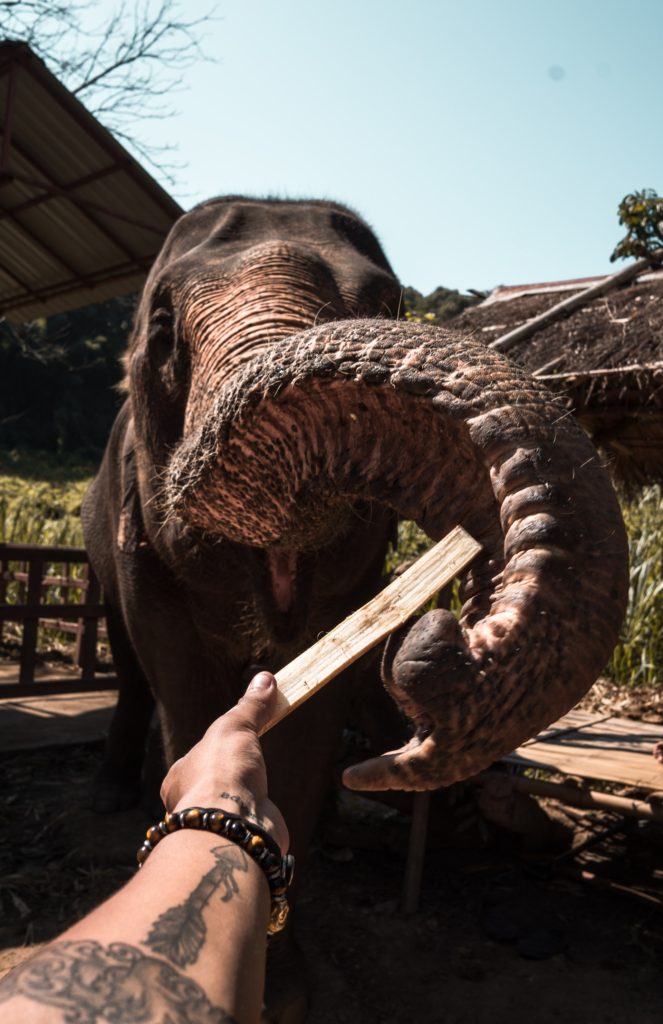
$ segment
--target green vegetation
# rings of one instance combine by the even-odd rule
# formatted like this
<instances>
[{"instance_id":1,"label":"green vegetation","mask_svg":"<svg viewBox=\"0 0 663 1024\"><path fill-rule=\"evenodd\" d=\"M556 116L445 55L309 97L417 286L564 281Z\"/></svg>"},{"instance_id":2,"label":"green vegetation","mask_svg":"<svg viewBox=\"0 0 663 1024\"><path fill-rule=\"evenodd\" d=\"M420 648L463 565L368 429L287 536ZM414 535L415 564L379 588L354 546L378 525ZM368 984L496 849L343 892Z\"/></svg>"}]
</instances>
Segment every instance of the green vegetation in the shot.
<instances>
[{"instance_id":1,"label":"green vegetation","mask_svg":"<svg viewBox=\"0 0 663 1024\"><path fill-rule=\"evenodd\" d=\"M133 299L122 299L35 323L18 331L0 322L0 450L11 454L0 454L0 541L82 546L80 504L97 466L121 397L116 386L121 377L120 359L130 327ZM620 642L605 672L618 685L651 686L659 684L663 655L663 495L660 485L644 488L636 498L621 500L630 540L631 572L629 604ZM403 295L409 320L439 324L480 299L440 287L426 297L408 287ZM388 555L386 567L389 572L419 554L431 543L412 522L399 525L398 546ZM623 223L636 230L627 217L656 214L660 236L663 201L651 193L636 193L624 200ZM457 587L452 604L457 609Z\"/></svg>"},{"instance_id":2,"label":"green vegetation","mask_svg":"<svg viewBox=\"0 0 663 1024\"><path fill-rule=\"evenodd\" d=\"M122 399L116 387L122 376L121 357L131 325L134 298L109 301L14 328L0 319L0 451L15 449L56 453L76 453L79 457L93 459L100 456Z\"/></svg>"},{"instance_id":3,"label":"green vegetation","mask_svg":"<svg viewBox=\"0 0 663 1024\"><path fill-rule=\"evenodd\" d=\"M406 287L403 291L403 298L407 319L413 322L428 323L439 325L459 314L465 309L476 304L481 300L481 296L462 294L455 290L439 287L425 297L413 287Z\"/></svg>"},{"instance_id":4,"label":"green vegetation","mask_svg":"<svg viewBox=\"0 0 663 1024\"><path fill-rule=\"evenodd\" d=\"M606 675L621 686L653 686L659 684L663 659L663 487L655 485L643 489L635 498L623 499L622 506L629 536L631 563L629 603L620 641L606 669ZM93 463L68 461L54 468L52 460L46 456L0 456L0 541L52 544L83 545L79 515L81 500L97 467ZM387 555L386 570L390 572L422 553L432 543L414 523L407 521L399 524L398 545ZM453 587L452 607L458 609L457 587Z\"/></svg>"},{"instance_id":5,"label":"green vegetation","mask_svg":"<svg viewBox=\"0 0 663 1024\"><path fill-rule=\"evenodd\" d=\"M630 584L627 610L619 641L604 674L619 686L648 687L663 683L663 490L660 484L643 488L636 496L622 496L621 503L629 539L630 567ZM431 542L414 523L407 521L398 524L398 546L389 550L385 569L389 572L415 558L430 546ZM458 613L460 606L457 581L452 588L452 610Z\"/></svg>"},{"instance_id":6,"label":"green vegetation","mask_svg":"<svg viewBox=\"0 0 663 1024\"><path fill-rule=\"evenodd\" d=\"M663 198L658 196L654 190L644 189L625 196L618 208L619 222L628 229L627 235L616 246L611 256L611 261L621 258L633 257L641 258L663 249Z\"/></svg>"},{"instance_id":7,"label":"green vegetation","mask_svg":"<svg viewBox=\"0 0 663 1024\"><path fill-rule=\"evenodd\" d=\"M620 639L605 673L620 685L653 685L663 682L660 677L663 672L663 497L661 485L645 487L637 496L622 501L622 509L629 537L630 561L630 585L627 611Z\"/></svg>"},{"instance_id":8,"label":"green vegetation","mask_svg":"<svg viewBox=\"0 0 663 1024\"><path fill-rule=\"evenodd\" d=\"M80 514L81 501L96 468L95 464L64 460L56 465L51 455L13 454L0 456L0 542L35 543L55 545L82 546L83 542Z\"/></svg>"}]
</instances>

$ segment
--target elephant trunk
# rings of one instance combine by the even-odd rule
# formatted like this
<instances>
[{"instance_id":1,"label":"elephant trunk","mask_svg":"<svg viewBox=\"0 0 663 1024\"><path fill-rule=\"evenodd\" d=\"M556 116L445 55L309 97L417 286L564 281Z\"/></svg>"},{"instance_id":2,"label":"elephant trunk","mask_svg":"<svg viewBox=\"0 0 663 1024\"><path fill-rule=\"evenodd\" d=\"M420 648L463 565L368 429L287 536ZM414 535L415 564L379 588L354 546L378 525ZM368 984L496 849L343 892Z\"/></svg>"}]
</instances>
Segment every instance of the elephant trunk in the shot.
<instances>
[{"instance_id":1,"label":"elephant trunk","mask_svg":"<svg viewBox=\"0 0 663 1024\"><path fill-rule=\"evenodd\" d=\"M227 387L245 365L265 350L274 348L284 338L315 324L348 316L348 311L332 274L318 255L300 244L294 245L279 241L262 243L245 251L231 271L233 286L230 290L226 278L214 272L196 282L182 298L184 330L189 341L192 373L184 427L185 435L196 431L209 411L209 396Z\"/></svg>"},{"instance_id":2,"label":"elephant trunk","mask_svg":"<svg viewBox=\"0 0 663 1024\"><path fill-rule=\"evenodd\" d=\"M438 329L380 321L351 321L312 329L264 350L225 388L196 431L172 459L168 488L170 511L201 529L265 549L302 550L324 543L360 500L374 500L417 522L435 540L459 522L484 545L485 554L465 576L461 621L442 610L427 614L391 641L384 656L385 685L417 727L414 739L402 750L354 768L347 781L357 788L427 789L472 775L568 710L590 686L609 656L622 620L627 588L626 542L620 513L611 484L586 436L550 394L507 360L468 339Z\"/></svg>"}]
</instances>

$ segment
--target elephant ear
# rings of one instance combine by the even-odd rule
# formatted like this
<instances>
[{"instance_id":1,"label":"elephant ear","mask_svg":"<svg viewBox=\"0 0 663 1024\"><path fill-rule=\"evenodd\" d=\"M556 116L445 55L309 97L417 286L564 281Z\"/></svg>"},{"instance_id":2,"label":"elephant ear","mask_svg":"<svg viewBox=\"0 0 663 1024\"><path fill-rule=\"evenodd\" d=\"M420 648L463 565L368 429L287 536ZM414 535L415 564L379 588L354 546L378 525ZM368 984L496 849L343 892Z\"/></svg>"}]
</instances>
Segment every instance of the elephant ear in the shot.
<instances>
[{"instance_id":1,"label":"elephant ear","mask_svg":"<svg viewBox=\"0 0 663 1024\"><path fill-rule=\"evenodd\" d=\"M170 464L170 510L209 530L223 501L225 536L242 543L298 549L319 545L357 500L374 500L415 521L436 541L459 522L484 546L484 553L463 577L461 621L443 611L428 614L390 645L385 661L385 686L415 725L415 736L403 749L347 771L346 783L357 788L428 789L471 776L567 711L588 689L609 657L623 618L628 584L627 545L620 511L612 486L591 443L563 406L539 383L498 354L469 338L437 328L372 320L336 323L292 336L254 360L221 396L199 431Z\"/></svg>"}]
</instances>

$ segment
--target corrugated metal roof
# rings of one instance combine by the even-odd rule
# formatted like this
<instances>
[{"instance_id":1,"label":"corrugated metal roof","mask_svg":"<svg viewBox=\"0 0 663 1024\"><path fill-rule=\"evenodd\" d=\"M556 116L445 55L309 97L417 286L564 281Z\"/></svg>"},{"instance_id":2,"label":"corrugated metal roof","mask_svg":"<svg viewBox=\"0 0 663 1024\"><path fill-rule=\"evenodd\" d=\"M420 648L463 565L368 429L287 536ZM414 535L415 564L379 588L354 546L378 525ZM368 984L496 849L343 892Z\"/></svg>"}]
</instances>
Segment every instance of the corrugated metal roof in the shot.
<instances>
[{"instance_id":1,"label":"corrugated metal roof","mask_svg":"<svg viewBox=\"0 0 663 1024\"><path fill-rule=\"evenodd\" d=\"M139 290L169 228L183 211L179 205L48 70L24 43L0 42L0 314L15 324Z\"/></svg>"}]
</instances>

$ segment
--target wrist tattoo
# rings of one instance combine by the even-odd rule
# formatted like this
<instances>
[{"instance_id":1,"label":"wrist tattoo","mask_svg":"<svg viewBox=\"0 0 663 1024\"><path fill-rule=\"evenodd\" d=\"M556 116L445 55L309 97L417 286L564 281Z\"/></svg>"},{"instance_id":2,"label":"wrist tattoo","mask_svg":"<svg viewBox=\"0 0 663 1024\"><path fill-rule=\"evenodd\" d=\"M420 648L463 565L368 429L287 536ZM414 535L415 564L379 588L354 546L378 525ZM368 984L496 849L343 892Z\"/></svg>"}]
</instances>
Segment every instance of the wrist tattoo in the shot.
<instances>
[{"instance_id":1,"label":"wrist tattoo","mask_svg":"<svg viewBox=\"0 0 663 1024\"><path fill-rule=\"evenodd\" d=\"M62 1010L64 1020L78 1024L97 1024L101 1022L129 1024L150 1021L167 1021L171 1024L236 1024L235 1019L220 1007L212 1005L201 986L161 959L146 954L136 947L120 942L104 945L95 940L56 942L9 974L0 985L0 1004L15 996L21 996L35 1002Z\"/></svg>"},{"instance_id":2,"label":"wrist tattoo","mask_svg":"<svg viewBox=\"0 0 663 1024\"><path fill-rule=\"evenodd\" d=\"M188 897L181 903L167 910L155 921L145 942L152 951L165 957L177 966L182 967L195 963L206 938L207 930L203 915L204 909L219 888L223 888L220 898L222 902L229 903L240 891L234 872L247 872L249 859L243 850L232 844L212 848L216 863L204 876Z\"/></svg>"},{"instance_id":3,"label":"wrist tattoo","mask_svg":"<svg viewBox=\"0 0 663 1024\"><path fill-rule=\"evenodd\" d=\"M231 801L237 805L240 815L253 821L261 827L265 829L265 821L252 812L250 807L238 796L225 792L223 792L219 794L219 799L226 799Z\"/></svg>"}]
</instances>

